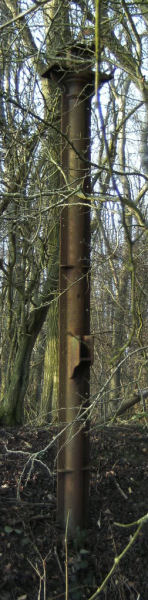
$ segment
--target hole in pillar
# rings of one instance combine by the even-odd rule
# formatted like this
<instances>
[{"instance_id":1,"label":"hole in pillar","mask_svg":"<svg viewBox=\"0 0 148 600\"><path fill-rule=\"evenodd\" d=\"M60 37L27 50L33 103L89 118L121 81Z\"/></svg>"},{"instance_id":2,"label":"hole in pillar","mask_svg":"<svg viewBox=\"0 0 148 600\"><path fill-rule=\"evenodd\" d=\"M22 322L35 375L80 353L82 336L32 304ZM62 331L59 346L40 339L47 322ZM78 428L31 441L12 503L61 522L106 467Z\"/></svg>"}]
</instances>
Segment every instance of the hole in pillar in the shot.
<instances>
[{"instance_id":1,"label":"hole in pillar","mask_svg":"<svg viewBox=\"0 0 148 600\"><path fill-rule=\"evenodd\" d=\"M72 379L76 379L74 378L80 379L84 376L85 370L87 373L88 366L90 366L90 354L88 346L85 341L81 340L80 347L80 361L74 368L72 376Z\"/></svg>"},{"instance_id":2,"label":"hole in pillar","mask_svg":"<svg viewBox=\"0 0 148 600\"><path fill-rule=\"evenodd\" d=\"M83 377L85 372L88 368L89 365L90 367L90 361L81 360L81 361L74 369L71 379L79 379L79 380Z\"/></svg>"}]
</instances>

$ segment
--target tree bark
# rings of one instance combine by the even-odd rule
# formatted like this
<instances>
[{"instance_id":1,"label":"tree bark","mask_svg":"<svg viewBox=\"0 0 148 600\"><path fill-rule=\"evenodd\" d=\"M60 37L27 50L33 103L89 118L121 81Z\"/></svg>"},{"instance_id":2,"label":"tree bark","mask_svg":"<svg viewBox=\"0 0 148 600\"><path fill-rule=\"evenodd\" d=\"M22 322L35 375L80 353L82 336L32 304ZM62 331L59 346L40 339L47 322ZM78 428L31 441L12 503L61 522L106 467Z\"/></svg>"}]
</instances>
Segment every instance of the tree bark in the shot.
<instances>
[{"instance_id":1,"label":"tree bark","mask_svg":"<svg viewBox=\"0 0 148 600\"><path fill-rule=\"evenodd\" d=\"M29 317L26 332L22 335L22 339L16 355L15 363L9 387L5 391L5 395L0 405L0 426L5 425L22 425L24 418L24 399L28 384L29 376L30 360L33 348L37 337L41 329L46 317L49 305L33 310ZM49 301L53 300L52 294Z\"/></svg>"}]
</instances>

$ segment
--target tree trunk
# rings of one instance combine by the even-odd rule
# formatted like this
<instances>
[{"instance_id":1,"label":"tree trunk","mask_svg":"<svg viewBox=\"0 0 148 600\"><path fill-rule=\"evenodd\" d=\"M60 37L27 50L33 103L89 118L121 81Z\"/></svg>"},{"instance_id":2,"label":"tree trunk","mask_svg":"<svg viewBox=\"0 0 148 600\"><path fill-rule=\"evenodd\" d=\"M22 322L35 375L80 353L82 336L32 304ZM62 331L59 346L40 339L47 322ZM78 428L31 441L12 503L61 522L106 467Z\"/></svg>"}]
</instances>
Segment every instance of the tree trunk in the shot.
<instances>
[{"instance_id":1,"label":"tree trunk","mask_svg":"<svg viewBox=\"0 0 148 600\"><path fill-rule=\"evenodd\" d=\"M26 332L22 335L21 342L17 351L15 362L10 384L5 391L5 395L0 405L0 425L22 425L24 418L24 399L28 384L29 376L30 360L32 351L37 337L45 320L49 306L45 306L37 309L33 310L30 316Z\"/></svg>"}]
</instances>

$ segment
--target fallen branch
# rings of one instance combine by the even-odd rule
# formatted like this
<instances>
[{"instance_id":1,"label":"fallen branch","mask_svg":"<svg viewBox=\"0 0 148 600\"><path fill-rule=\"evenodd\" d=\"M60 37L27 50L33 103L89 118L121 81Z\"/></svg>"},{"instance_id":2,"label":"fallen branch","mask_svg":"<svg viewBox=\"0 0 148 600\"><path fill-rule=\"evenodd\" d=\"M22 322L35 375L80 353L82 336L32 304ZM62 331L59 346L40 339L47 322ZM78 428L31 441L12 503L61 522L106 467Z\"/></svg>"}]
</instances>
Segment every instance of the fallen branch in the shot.
<instances>
[{"instance_id":1,"label":"fallen branch","mask_svg":"<svg viewBox=\"0 0 148 600\"><path fill-rule=\"evenodd\" d=\"M141 401L141 398L146 399L148 396L148 388L146 388L146 389L142 391L125 401L126 400L123 400L116 412L114 416L116 417L121 415L122 414L127 410L133 406Z\"/></svg>"}]
</instances>

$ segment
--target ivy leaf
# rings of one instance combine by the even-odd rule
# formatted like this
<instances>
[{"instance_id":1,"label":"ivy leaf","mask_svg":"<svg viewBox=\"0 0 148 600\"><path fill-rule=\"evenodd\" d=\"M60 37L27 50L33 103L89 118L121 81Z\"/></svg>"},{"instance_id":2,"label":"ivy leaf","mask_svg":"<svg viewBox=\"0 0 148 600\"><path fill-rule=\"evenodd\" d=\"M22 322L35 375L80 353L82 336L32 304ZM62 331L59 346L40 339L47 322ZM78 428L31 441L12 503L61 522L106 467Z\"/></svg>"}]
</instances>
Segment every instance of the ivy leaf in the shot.
<instances>
[{"instance_id":1,"label":"ivy leaf","mask_svg":"<svg viewBox=\"0 0 148 600\"><path fill-rule=\"evenodd\" d=\"M18 535L22 534L22 530L20 529L14 529L14 532L18 534Z\"/></svg>"},{"instance_id":2,"label":"ivy leaf","mask_svg":"<svg viewBox=\"0 0 148 600\"><path fill-rule=\"evenodd\" d=\"M8 534L13 532L13 528L10 526L6 525L4 528L5 533L7 533Z\"/></svg>"}]
</instances>

